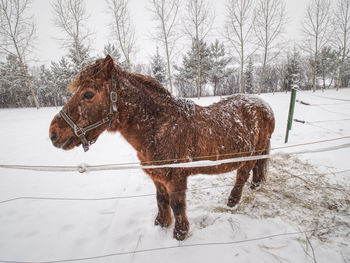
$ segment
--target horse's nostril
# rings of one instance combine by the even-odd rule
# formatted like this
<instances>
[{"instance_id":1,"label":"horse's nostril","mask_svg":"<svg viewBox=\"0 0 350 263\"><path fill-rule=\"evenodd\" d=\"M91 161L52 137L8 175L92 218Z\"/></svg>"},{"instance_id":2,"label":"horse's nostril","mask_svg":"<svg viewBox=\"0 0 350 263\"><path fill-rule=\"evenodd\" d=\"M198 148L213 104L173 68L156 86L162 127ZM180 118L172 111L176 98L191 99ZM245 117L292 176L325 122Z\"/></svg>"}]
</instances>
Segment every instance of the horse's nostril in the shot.
<instances>
[{"instance_id":1,"label":"horse's nostril","mask_svg":"<svg viewBox=\"0 0 350 263\"><path fill-rule=\"evenodd\" d=\"M52 141L58 140L57 139L57 134L54 132L53 132L50 137Z\"/></svg>"}]
</instances>

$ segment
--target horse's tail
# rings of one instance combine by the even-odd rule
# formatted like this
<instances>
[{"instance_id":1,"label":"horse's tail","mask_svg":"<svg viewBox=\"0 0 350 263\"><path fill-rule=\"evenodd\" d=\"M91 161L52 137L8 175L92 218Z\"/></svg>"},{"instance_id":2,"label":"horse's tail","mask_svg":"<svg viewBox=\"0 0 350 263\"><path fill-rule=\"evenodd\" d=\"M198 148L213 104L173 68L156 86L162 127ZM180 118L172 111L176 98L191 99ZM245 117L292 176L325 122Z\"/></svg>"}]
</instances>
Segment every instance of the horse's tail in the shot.
<instances>
[{"instance_id":1,"label":"horse's tail","mask_svg":"<svg viewBox=\"0 0 350 263\"><path fill-rule=\"evenodd\" d=\"M258 159L253 169L253 184L257 184L258 185L262 182L266 181L268 165L268 158L264 158L266 159ZM269 138L267 145L267 147L261 153L261 155L268 155L270 151L270 140Z\"/></svg>"}]
</instances>

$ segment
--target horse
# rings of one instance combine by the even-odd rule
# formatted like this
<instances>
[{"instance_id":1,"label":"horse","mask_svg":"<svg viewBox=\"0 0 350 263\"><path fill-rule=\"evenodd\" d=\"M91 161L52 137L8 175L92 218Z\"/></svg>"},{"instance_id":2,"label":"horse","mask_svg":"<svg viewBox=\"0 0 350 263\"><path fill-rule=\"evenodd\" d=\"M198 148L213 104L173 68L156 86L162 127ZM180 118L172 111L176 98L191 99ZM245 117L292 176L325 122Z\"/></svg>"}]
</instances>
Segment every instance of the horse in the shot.
<instances>
[{"instance_id":1,"label":"horse","mask_svg":"<svg viewBox=\"0 0 350 263\"><path fill-rule=\"evenodd\" d=\"M207 107L203 107L184 99L176 99L152 77L125 71L115 64L109 54L106 58L97 60L80 71L73 79L67 89L73 94L69 101L53 119L49 129L49 136L54 146L66 150L82 145L85 151L97 140L100 134L106 130L110 132L120 132L127 142L133 146L142 165L147 165L143 170L154 181L158 211L154 224L163 227L169 227L172 223L171 209L175 219L173 237L179 240L184 240L189 232L189 223L186 213L186 199L187 179L190 175L201 174L219 174L237 170L235 183L226 204L230 207L236 206L241 198L243 188L251 172L252 176L251 188L256 189L266 178L268 158L228 163L222 163L213 166L183 167L164 166L163 165L202 160L214 161L232 157L243 157L255 155L265 155L269 153L271 136L275 127L274 115L269 105L257 96L238 94L221 100ZM151 170L153 165L158 166Z\"/></svg>"}]
</instances>

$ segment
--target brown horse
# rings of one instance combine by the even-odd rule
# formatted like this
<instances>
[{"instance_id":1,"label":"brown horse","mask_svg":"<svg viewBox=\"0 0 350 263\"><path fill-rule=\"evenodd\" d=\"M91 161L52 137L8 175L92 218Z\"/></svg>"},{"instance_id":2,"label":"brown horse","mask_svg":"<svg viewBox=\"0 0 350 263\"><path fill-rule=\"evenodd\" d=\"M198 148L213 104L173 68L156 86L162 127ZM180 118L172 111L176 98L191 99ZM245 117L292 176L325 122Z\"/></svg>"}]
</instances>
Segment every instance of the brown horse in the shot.
<instances>
[{"instance_id":1,"label":"brown horse","mask_svg":"<svg viewBox=\"0 0 350 263\"><path fill-rule=\"evenodd\" d=\"M156 165L190 161L191 160L218 160L226 158L268 154L271 135L274 129L274 117L271 108L260 99L253 96L235 95L207 107L202 107L182 99L176 99L153 78L124 71L114 63L111 57L107 56L82 70L70 84L69 89L73 94L72 98L54 118L50 127L50 138L56 147L68 150L83 144L85 151L105 129L114 132L119 131L137 152L138 157L142 165ZM265 180L267 159L237 162L203 167L143 169L154 181L157 192L158 214L154 223L163 227L170 227L172 220L170 207L175 217L174 237L179 240L184 240L189 230L189 223L185 212L186 206L185 193L187 186L187 176L197 174L217 174L237 170L236 181L228 200L228 206L233 207L240 201L243 188L249 176L250 171L253 170L252 188L256 187Z\"/></svg>"}]
</instances>

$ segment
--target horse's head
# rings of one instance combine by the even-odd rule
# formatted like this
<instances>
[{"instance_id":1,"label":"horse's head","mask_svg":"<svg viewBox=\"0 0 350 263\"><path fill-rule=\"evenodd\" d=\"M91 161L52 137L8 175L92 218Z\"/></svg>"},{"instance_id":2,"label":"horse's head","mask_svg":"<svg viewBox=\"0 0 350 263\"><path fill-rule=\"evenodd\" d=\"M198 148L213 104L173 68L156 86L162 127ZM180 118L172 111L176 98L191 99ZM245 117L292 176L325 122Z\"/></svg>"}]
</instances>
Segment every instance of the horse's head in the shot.
<instances>
[{"instance_id":1,"label":"horse's head","mask_svg":"<svg viewBox=\"0 0 350 263\"><path fill-rule=\"evenodd\" d=\"M51 140L54 146L67 150L73 149L76 146L83 145L85 151L87 151L89 145L95 142L99 135L111 125L115 121L117 108L117 80L115 79L116 67L111 57L109 55L104 59L99 59L93 64L88 66L76 75L74 79L67 89L73 94L71 98L59 113L55 116L50 125L49 134Z\"/></svg>"}]
</instances>

